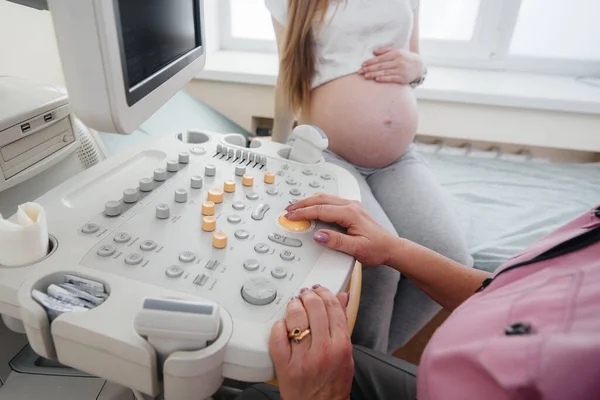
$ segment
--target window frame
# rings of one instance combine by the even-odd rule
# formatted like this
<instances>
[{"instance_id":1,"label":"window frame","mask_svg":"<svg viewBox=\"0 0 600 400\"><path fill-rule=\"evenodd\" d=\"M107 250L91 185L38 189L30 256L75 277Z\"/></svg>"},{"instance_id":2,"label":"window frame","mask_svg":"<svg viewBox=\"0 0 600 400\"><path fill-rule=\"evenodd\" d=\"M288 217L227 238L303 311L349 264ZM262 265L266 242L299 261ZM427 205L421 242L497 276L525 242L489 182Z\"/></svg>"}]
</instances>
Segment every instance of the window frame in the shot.
<instances>
[{"instance_id":1,"label":"window frame","mask_svg":"<svg viewBox=\"0 0 600 400\"><path fill-rule=\"evenodd\" d=\"M574 76L598 76L600 69L600 61L547 58L510 55L510 45L516 27L522 0L481 0L472 40L468 41L459 41L428 39L420 39L420 51L427 64L434 66L519 72ZM231 33L231 0L218 0L220 50L251 52L276 53L277 47L275 41L233 37Z\"/></svg>"}]
</instances>

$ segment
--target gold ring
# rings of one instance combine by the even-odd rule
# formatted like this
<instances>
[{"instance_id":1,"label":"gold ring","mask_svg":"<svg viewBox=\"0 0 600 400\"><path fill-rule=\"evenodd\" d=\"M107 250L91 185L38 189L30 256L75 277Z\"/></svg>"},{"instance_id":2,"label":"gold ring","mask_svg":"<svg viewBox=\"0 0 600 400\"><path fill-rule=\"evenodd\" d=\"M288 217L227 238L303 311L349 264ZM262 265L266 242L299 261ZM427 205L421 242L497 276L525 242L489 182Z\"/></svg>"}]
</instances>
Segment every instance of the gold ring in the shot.
<instances>
[{"instance_id":1,"label":"gold ring","mask_svg":"<svg viewBox=\"0 0 600 400\"><path fill-rule=\"evenodd\" d=\"M308 328L303 331L300 330L300 328L296 328L294 329L288 333L288 338L296 343L298 343L307 336L311 333L310 328Z\"/></svg>"}]
</instances>

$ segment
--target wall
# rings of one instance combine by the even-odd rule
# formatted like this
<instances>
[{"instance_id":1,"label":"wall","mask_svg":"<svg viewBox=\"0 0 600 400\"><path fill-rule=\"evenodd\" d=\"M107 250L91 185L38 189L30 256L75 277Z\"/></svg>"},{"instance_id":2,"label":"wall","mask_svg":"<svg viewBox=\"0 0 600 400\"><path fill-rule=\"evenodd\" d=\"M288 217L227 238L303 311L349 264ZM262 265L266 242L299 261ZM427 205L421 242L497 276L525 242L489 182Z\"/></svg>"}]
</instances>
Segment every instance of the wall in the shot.
<instances>
[{"instance_id":1,"label":"wall","mask_svg":"<svg viewBox=\"0 0 600 400\"><path fill-rule=\"evenodd\" d=\"M64 80L51 19L49 12L37 10L12 3L4 0L0 0L0 75L11 75L46 82L57 85L64 86Z\"/></svg>"}]
</instances>

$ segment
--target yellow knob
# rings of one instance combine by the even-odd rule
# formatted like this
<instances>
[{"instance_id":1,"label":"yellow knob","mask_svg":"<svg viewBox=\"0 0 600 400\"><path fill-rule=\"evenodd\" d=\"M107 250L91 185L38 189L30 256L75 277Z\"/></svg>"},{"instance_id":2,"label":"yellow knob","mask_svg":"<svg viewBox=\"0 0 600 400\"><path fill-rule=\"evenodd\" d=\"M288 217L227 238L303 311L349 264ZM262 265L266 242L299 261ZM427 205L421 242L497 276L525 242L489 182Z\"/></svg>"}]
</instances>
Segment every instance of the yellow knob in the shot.
<instances>
[{"instance_id":1,"label":"yellow knob","mask_svg":"<svg viewBox=\"0 0 600 400\"><path fill-rule=\"evenodd\" d=\"M264 176L264 182L268 184L273 184L275 181L275 173L271 172L266 172Z\"/></svg>"},{"instance_id":2,"label":"yellow knob","mask_svg":"<svg viewBox=\"0 0 600 400\"><path fill-rule=\"evenodd\" d=\"M216 218L213 216L204 216L202 220L202 230L208 232L210 232L215 231L216 227Z\"/></svg>"},{"instance_id":3,"label":"yellow knob","mask_svg":"<svg viewBox=\"0 0 600 400\"><path fill-rule=\"evenodd\" d=\"M215 232L213 235L213 247L220 249L226 248L227 246L227 237L226 233L222 232Z\"/></svg>"},{"instance_id":4,"label":"yellow knob","mask_svg":"<svg viewBox=\"0 0 600 400\"><path fill-rule=\"evenodd\" d=\"M232 193L235 192L236 185L235 181L230 180L226 180L224 184L224 191L228 193Z\"/></svg>"},{"instance_id":5,"label":"yellow knob","mask_svg":"<svg viewBox=\"0 0 600 400\"><path fill-rule=\"evenodd\" d=\"M283 215L279 217L279 222L284 228L289 230L292 231L299 232L308 230L311 226L311 222L307 220L293 221L290 220Z\"/></svg>"},{"instance_id":6,"label":"yellow knob","mask_svg":"<svg viewBox=\"0 0 600 400\"><path fill-rule=\"evenodd\" d=\"M223 202L223 190L222 190L218 188L213 188L209 190L208 195L208 200L213 202L217 204L219 204Z\"/></svg>"},{"instance_id":7,"label":"yellow knob","mask_svg":"<svg viewBox=\"0 0 600 400\"><path fill-rule=\"evenodd\" d=\"M212 201L207 201L202 204L202 215L207 216L213 216L215 212L215 203Z\"/></svg>"},{"instance_id":8,"label":"yellow knob","mask_svg":"<svg viewBox=\"0 0 600 400\"><path fill-rule=\"evenodd\" d=\"M243 177L242 182L243 186L248 187L249 187L253 186L254 182L254 177L250 175L245 174Z\"/></svg>"}]
</instances>

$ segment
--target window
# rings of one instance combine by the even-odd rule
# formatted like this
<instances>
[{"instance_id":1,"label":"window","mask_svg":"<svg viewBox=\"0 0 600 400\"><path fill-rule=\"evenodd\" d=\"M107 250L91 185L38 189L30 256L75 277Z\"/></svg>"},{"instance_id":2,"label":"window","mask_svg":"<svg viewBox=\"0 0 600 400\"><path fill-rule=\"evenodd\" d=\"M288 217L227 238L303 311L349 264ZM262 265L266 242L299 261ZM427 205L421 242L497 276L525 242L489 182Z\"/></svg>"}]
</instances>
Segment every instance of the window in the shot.
<instances>
[{"instance_id":1,"label":"window","mask_svg":"<svg viewBox=\"0 0 600 400\"><path fill-rule=\"evenodd\" d=\"M517 70L572 75L591 75L600 73L600 23L596 20L600 12L600 1L596 0L420 0L420 34L421 52L429 64L463 67ZM270 15L264 4L264 0L219 0L222 48L233 50L275 52L274 35Z\"/></svg>"}]
</instances>

